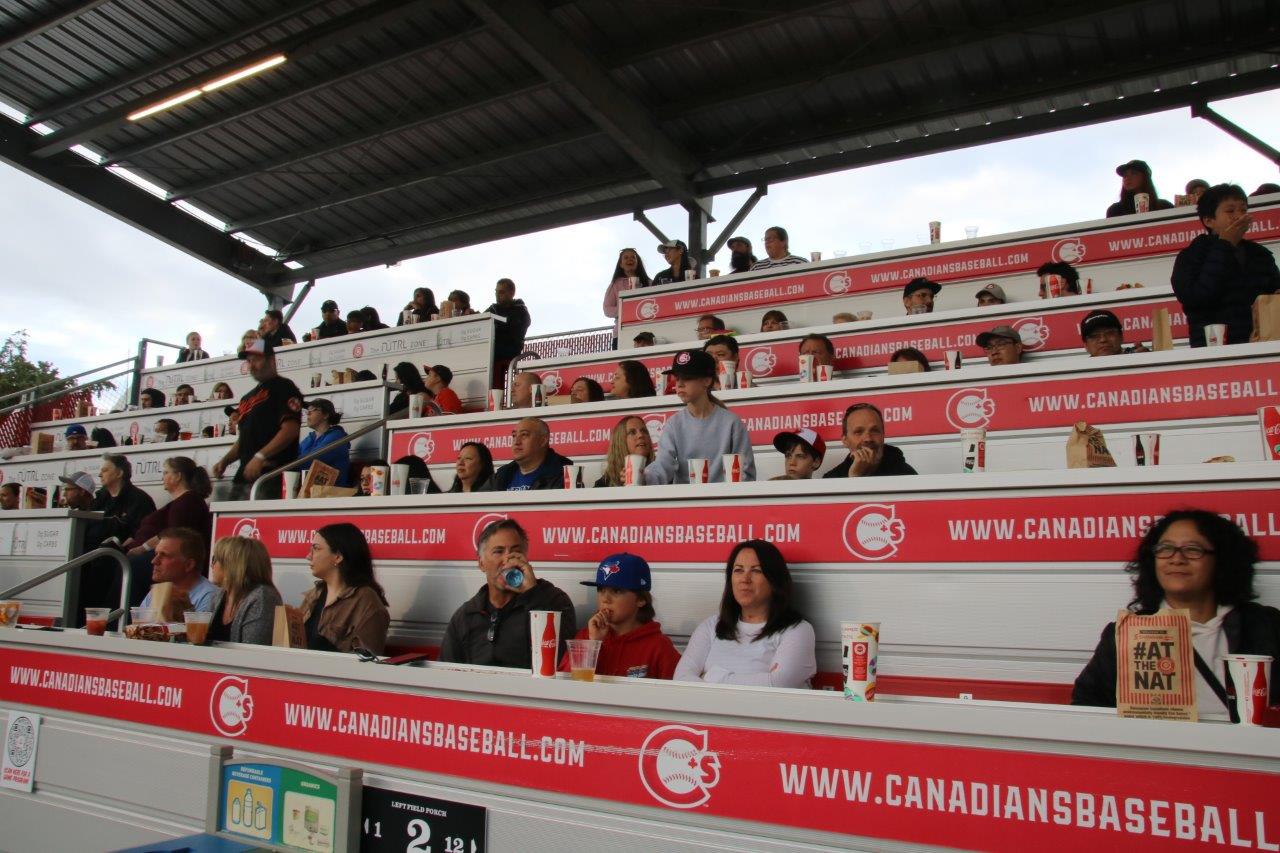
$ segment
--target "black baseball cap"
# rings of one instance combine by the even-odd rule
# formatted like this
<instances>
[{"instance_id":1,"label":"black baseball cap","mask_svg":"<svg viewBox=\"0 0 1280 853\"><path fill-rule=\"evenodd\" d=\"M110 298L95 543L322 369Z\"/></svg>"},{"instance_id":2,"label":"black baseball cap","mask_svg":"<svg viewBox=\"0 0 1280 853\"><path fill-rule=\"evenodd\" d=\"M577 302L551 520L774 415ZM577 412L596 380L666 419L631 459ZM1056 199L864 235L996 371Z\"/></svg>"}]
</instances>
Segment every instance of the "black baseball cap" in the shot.
<instances>
[{"instance_id":1,"label":"black baseball cap","mask_svg":"<svg viewBox=\"0 0 1280 853\"><path fill-rule=\"evenodd\" d=\"M673 358L672 367L663 374L672 374L679 378L715 378L717 370L717 364L714 358L701 349L693 349L678 351Z\"/></svg>"},{"instance_id":2,"label":"black baseball cap","mask_svg":"<svg viewBox=\"0 0 1280 853\"><path fill-rule=\"evenodd\" d=\"M1133 170L1139 171L1149 177L1151 176L1151 170L1148 164L1144 160L1135 159L1116 167L1116 175L1123 176L1126 171Z\"/></svg>"},{"instance_id":3,"label":"black baseball cap","mask_svg":"<svg viewBox=\"0 0 1280 853\"><path fill-rule=\"evenodd\" d=\"M1106 310L1098 309L1092 311L1084 317L1080 325L1082 340L1087 340L1091 333L1104 329L1112 329L1123 332L1123 325L1115 314Z\"/></svg>"},{"instance_id":4,"label":"black baseball cap","mask_svg":"<svg viewBox=\"0 0 1280 853\"><path fill-rule=\"evenodd\" d=\"M913 279L904 286L903 294L903 298L906 298L916 291L926 289L931 291L935 296L942 290L940 285L926 278L919 277Z\"/></svg>"},{"instance_id":5,"label":"black baseball cap","mask_svg":"<svg viewBox=\"0 0 1280 853\"><path fill-rule=\"evenodd\" d=\"M321 307L322 311L333 310L339 310L338 305L334 300L330 299L323 302Z\"/></svg>"}]
</instances>

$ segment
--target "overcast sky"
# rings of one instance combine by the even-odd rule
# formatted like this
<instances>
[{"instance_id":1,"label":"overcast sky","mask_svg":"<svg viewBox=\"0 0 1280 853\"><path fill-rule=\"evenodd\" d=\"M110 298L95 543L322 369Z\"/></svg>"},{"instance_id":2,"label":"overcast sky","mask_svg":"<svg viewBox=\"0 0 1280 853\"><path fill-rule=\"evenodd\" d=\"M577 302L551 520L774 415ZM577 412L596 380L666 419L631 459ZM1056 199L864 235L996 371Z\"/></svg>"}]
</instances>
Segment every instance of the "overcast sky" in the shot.
<instances>
[{"instance_id":1,"label":"overcast sky","mask_svg":"<svg viewBox=\"0 0 1280 853\"><path fill-rule=\"evenodd\" d=\"M1120 190L1114 166L1136 157L1151 163L1158 192L1171 201L1191 177L1238 183L1249 193L1261 183L1280 179L1277 166L1184 109L774 185L739 230L760 246L764 228L776 224L788 227L794 252L859 253L926 243L928 220L942 220L944 240L959 239L970 224L986 235L1100 218ZM0 231L4 255L5 333L24 327L31 332L31 357L51 361L66 375L132 355L142 336L180 343L190 329L200 330L212 355L231 351L244 329L257 324L265 302L255 290L15 169L0 165ZM654 238L628 215L448 252L319 281L293 325L300 331L317 321L321 300L334 297L344 311L370 303L391 318L419 284L432 287L439 298L453 287L467 290L479 309L492 301L492 285L498 277L513 277L533 316L531 335L605 325L600 303L621 247L639 248L651 275L662 267ZM1280 146L1280 91L1219 102L1215 108L1261 138ZM684 237L685 219L679 207L650 211L651 218L670 235ZM716 197L714 213L726 222L749 192ZM727 250L712 264L727 268Z\"/></svg>"}]
</instances>

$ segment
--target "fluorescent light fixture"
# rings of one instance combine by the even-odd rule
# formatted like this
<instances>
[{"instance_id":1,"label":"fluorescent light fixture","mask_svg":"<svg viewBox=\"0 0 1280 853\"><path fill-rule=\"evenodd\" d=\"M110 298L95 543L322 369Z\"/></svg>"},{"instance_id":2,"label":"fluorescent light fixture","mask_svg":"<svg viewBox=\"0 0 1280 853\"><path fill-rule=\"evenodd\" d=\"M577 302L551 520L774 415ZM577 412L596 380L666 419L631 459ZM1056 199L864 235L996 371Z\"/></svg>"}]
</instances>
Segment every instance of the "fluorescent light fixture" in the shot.
<instances>
[{"instance_id":1,"label":"fluorescent light fixture","mask_svg":"<svg viewBox=\"0 0 1280 853\"><path fill-rule=\"evenodd\" d=\"M103 158L98 154L90 149L82 145L74 145L69 150L96 165L100 165Z\"/></svg>"},{"instance_id":2,"label":"fluorescent light fixture","mask_svg":"<svg viewBox=\"0 0 1280 853\"><path fill-rule=\"evenodd\" d=\"M226 223L209 213L183 200L172 203L175 208L179 209L210 226L220 231L225 231L226 227Z\"/></svg>"},{"instance_id":3,"label":"fluorescent light fixture","mask_svg":"<svg viewBox=\"0 0 1280 853\"><path fill-rule=\"evenodd\" d=\"M223 76L199 87L184 92L129 114L126 118L130 121L137 121L199 97L203 94L214 91L284 63L287 58L285 54L278 54Z\"/></svg>"},{"instance_id":4,"label":"fluorescent light fixture","mask_svg":"<svg viewBox=\"0 0 1280 853\"><path fill-rule=\"evenodd\" d=\"M124 167L116 166L108 166L107 170L151 194L161 199L166 199L168 191Z\"/></svg>"},{"instance_id":5,"label":"fluorescent light fixture","mask_svg":"<svg viewBox=\"0 0 1280 853\"><path fill-rule=\"evenodd\" d=\"M284 264L287 268L295 270L304 268L304 265L302 263L295 261L288 261Z\"/></svg>"},{"instance_id":6,"label":"fluorescent light fixture","mask_svg":"<svg viewBox=\"0 0 1280 853\"><path fill-rule=\"evenodd\" d=\"M0 114L17 123L25 124L27 117L25 113L7 102L0 100Z\"/></svg>"}]
</instances>

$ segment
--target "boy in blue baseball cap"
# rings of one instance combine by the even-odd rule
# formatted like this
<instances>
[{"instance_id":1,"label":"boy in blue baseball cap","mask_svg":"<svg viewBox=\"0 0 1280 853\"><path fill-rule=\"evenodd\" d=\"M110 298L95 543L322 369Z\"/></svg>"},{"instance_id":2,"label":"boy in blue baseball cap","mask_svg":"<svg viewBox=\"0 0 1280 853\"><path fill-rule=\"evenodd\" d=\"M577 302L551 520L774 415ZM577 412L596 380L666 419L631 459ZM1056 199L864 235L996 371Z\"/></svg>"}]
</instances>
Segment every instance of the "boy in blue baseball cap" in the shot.
<instances>
[{"instance_id":1,"label":"boy in blue baseball cap","mask_svg":"<svg viewBox=\"0 0 1280 853\"><path fill-rule=\"evenodd\" d=\"M661 630L660 623L655 622L650 569L644 558L626 552L608 556L599 563L594 581L580 582L585 586L596 587L598 610L575 638L602 641L595 672L600 675L671 680L680 656L673 643ZM566 654L560 669L568 672L569 662Z\"/></svg>"}]
</instances>

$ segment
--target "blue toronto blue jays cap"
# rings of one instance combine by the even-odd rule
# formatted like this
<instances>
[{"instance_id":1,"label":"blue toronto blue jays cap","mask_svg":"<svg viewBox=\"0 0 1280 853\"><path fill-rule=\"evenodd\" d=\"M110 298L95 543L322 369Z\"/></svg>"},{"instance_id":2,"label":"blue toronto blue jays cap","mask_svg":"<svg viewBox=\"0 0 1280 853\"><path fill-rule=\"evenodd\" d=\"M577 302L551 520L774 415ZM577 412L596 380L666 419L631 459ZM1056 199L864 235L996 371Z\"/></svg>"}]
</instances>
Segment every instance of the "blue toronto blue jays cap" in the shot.
<instances>
[{"instance_id":1,"label":"blue toronto blue jays cap","mask_svg":"<svg viewBox=\"0 0 1280 853\"><path fill-rule=\"evenodd\" d=\"M582 581L582 585L594 587L607 587L635 591L647 591L651 589L651 578L649 565L642 557L624 552L608 556L599 563L595 581Z\"/></svg>"}]
</instances>

